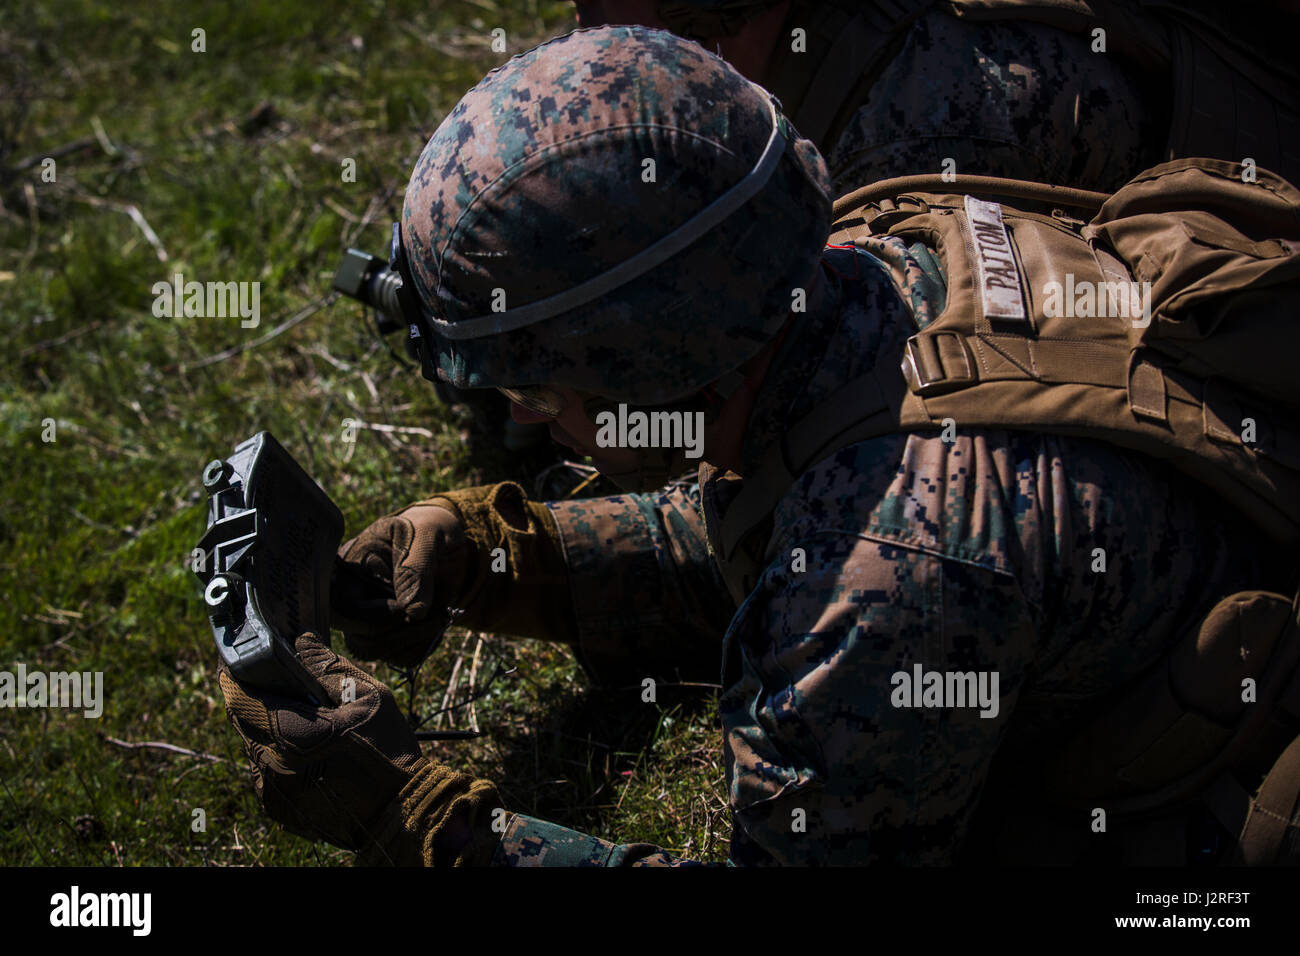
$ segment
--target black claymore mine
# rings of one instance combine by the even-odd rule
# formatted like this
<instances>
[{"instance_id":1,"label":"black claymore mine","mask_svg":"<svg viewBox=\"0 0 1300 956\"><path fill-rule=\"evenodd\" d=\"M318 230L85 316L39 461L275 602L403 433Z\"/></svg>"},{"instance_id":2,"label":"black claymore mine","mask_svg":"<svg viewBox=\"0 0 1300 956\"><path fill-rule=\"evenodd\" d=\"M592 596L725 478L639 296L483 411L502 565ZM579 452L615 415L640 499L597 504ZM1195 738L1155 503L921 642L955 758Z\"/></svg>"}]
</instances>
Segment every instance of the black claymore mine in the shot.
<instances>
[{"instance_id":1,"label":"black claymore mine","mask_svg":"<svg viewBox=\"0 0 1300 956\"><path fill-rule=\"evenodd\" d=\"M238 445L229 459L212 461L203 470L203 484L209 496L208 527L197 545L203 560L195 562L195 572L204 586L204 599L218 653L237 680L248 686L294 698L326 703L330 698L299 661L294 649L294 638L308 630L329 639L329 585L332 566L345 525L340 510L269 432L262 431Z\"/></svg>"}]
</instances>

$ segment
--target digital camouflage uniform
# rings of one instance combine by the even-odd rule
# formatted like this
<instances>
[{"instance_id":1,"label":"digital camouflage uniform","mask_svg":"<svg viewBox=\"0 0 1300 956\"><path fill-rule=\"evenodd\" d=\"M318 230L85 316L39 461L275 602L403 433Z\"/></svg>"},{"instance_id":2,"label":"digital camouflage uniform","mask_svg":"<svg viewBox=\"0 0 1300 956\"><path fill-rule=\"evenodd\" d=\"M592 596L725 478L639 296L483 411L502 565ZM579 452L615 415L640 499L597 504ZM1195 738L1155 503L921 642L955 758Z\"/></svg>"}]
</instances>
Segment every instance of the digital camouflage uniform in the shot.
<instances>
[{"instance_id":1,"label":"digital camouflage uniform","mask_svg":"<svg viewBox=\"0 0 1300 956\"><path fill-rule=\"evenodd\" d=\"M986 174L1113 191L1139 171L1173 158L1206 156L1240 163L1245 156L1293 181L1300 176L1300 113L1295 105L1300 82L1292 41L1299 23L1294 5L1273 3L1237 6L1209 0L872 0L793 0L762 82L780 97L791 117L827 156L838 193L891 176L940 172L951 158L957 174ZM741 0L675 0L672 5L695 14L673 13L668 22L699 30L719 8L752 6ZM804 28L807 51L796 52L791 30Z\"/></svg>"},{"instance_id":2,"label":"digital camouflage uniform","mask_svg":"<svg viewBox=\"0 0 1300 956\"><path fill-rule=\"evenodd\" d=\"M679 677L718 680L735 863L946 863L959 859L995 759L1035 754L1111 692L1150 667L1221 594L1263 583L1261 541L1215 500L1156 462L1095 442L1035 433L963 429L950 442L932 434L887 436L853 445L815 464L787 491L775 512L765 572L737 609L709 552L704 524L724 513L740 481L703 465L698 485L678 484L660 492L551 503L509 540L512 564L556 538L562 547L569 603L552 583L541 594L504 575L496 596L515 622L529 618L525 595L550 627L523 625L506 633L569 640L592 675L608 683ZM676 227L747 173L769 132L761 98L697 46L671 44L666 33L619 30L578 32L510 61L461 102L422 154L408 190L403 230L421 299L445 325L486 316L495 287L526 304L579 285ZM856 248L829 247L810 277L801 228L826 226L827 172L804 141L790 140L769 194L764 192L689 249L704 262L730 262L727 271L663 267L602 301L499 335L436 343L440 372L460 386L564 385L635 404L668 401L751 358L791 317L746 426L740 472L747 472L788 427L942 311L946 289L938 260L922 246L888 245L902 288L878 259ZM613 843L516 814L493 850L498 865L634 865L680 863L658 847ZM996 672L1000 684L996 717L983 718L976 708L902 708L891 705L892 675L916 665L928 671ZM727 152L717 163L692 164L674 152L689 136L647 146L681 115L701 141L726 136ZM649 149L660 151L659 178L683 190L650 203L629 175ZM789 316L790 289L807 286L807 311ZM628 152L599 132L631 123ZM809 179L817 183L803 210L786 211L781 196L805 196ZM778 222L784 258L768 238ZM779 313L763 312L772 296L785 302ZM564 148L578 150L570 163L553 161ZM692 308L637 307L666 300ZM1098 548L1106 555L1105 571L1093 569ZM478 810L496 805L485 788Z\"/></svg>"},{"instance_id":3,"label":"digital camouflage uniform","mask_svg":"<svg viewBox=\"0 0 1300 956\"><path fill-rule=\"evenodd\" d=\"M939 3L920 0L794 0L760 82L778 96L792 122L815 141L829 164L836 196L878 179L950 169L956 173L1003 176L1112 192L1140 170L1160 163L1168 118L1167 91L1119 51L1094 52L1091 34L1041 23L1043 10L1015 10L1013 3ZM658 13L681 34L700 38L735 32L766 5L724 0L663 0ZM860 32L855 55L835 61L834 76L818 77L818 71L854 31ZM791 34L802 30L800 49Z\"/></svg>"},{"instance_id":4,"label":"digital camouflage uniform","mask_svg":"<svg viewBox=\"0 0 1300 956\"><path fill-rule=\"evenodd\" d=\"M1092 53L1088 38L1043 25L1013 21L969 22L937 9L923 16L907 30L902 48L870 87L865 99L833 142L824 146L837 196L877 179L952 169L957 174L992 175L1113 192L1136 173L1161 161L1157 132L1164 117L1159 106L1118 54Z\"/></svg>"},{"instance_id":5,"label":"digital camouflage uniform","mask_svg":"<svg viewBox=\"0 0 1300 956\"><path fill-rule=\"evenodd\" d=\"M804 473L779 504L762 582L735 610L708 555L697 499L685 490L548 504L563 539L583 657L594 668L628 680L683 672L679 652L695 639L698 663L710 657L718 616L734 610L723 641L720 707L733 826L731 857L736 864L951 863L957 859L996 751L1032 755L1116 687L1143 672L1224 593L1258 584L1267 565L1259 537L1209 495L1156 463L1101 443L1033 433L968 429L950 443L932 435L889 436L848 447ZM876 259L857 249L829 248L823 261L827 290L791 334L764 383L745 443L751 463L784 426L871 365L875 357L942 310L943 278L922 247L907 253L911 283L897 291ZM617 846L525 816L514 817L497 853L497 864L665 864L670 855L645 845ZM891 707L891 674L919 665L937 671L997 671L1000 707L991 720L973 709ZM703 467L703 497L726 503L730 482ZM791 571L796 547L806 553L806 571ZM1093 572L1095 548L1105 549L1106 571ZM794 829L797 810L807 830Z\"/></svg>"}]
</instances>

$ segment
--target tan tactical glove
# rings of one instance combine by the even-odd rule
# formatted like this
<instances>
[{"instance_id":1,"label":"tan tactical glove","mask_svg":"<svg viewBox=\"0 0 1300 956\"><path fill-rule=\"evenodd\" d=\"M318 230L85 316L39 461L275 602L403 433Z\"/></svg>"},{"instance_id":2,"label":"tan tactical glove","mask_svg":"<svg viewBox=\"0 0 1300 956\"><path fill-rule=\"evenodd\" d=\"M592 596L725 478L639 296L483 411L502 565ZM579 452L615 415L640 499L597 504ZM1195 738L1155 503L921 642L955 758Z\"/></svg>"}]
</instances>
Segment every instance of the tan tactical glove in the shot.
<instances>
[{"instance_id":1,"label":"tan tactical glove","mask_svg":"<svg viewBox=\"0 0 1300 956\"><path fill-rule=\"evenodd\" d=\"M315 634L299 636L295 645L301 661L331 697L322 707L254 691L241 686L224 667L218 675L229 718L245 743L245 751L253 765L256 789L269 816L297 834L359 852L362 864L397 865L488 865L499 837L491 828L493 814L501 805L495 786L433 763L421 754L418 742L388 688L366 672L333 653Z\"/></svg>"},{"instance_id":2,"label":"tan tactical glove","mask_svg":"<svg viewBox=\"0 0 1300 956\"><path fill-rule=\"evenodd\" d=\"M518 483L507 482L450 492L414 504L378 520L341 547L330 591L335 625L344 631L349 650L358 657L409 666L422 659L448 622L447 607L464 609L458 624L526 637L571 641L576 632L563 552L554 518L544 504L528 501Z\"/></svg>"}]
</instances>

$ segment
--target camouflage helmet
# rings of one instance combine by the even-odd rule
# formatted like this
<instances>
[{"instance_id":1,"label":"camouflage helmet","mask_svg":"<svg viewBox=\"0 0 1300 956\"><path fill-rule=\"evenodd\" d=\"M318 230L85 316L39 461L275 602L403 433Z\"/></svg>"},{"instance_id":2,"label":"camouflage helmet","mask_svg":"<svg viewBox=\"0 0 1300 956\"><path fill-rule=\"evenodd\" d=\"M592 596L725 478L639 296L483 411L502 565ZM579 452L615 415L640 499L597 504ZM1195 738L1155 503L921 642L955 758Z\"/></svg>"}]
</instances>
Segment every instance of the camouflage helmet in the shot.
<instances>
[{"instance_id":1,"label":"camouflage helmet","mask_svg":"<svg viewBox=\"0 0 1300 956\"><path fill-rule=\"evenodd\" d=\"M490 73L463 98L435 132L416 164L405 199L401 235L440 377L461 388L559 385L634 404L661 404L689 396L752 358L786 321L794 291L811 281L829 228L830 186L825 164L813 145L790 129L771 97L717 57L672 33L639 27L603 27L573 32L513 58Z\"/></svg>"}]
</instances>

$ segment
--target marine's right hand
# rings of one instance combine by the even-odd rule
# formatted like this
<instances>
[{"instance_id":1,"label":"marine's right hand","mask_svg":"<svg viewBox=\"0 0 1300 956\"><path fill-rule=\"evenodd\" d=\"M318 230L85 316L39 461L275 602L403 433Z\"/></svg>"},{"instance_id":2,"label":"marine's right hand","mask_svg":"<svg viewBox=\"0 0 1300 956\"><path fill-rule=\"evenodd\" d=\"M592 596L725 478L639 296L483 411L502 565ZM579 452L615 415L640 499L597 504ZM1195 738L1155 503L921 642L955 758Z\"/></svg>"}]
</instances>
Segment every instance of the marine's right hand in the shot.
<instances>
[{"instance_id":1,"label":"marine's right hand","mask_svg":"<svg viewBox=\"0 0 1300 956\"><path fill-rule=\"evenodd\" d=\"M330 588L334 626L343 630L350 654L366 660L380 659L399 666L412 666L422 660L449 621L448 606L457 606L464 589L467 563L472 559L463 521L456 512L433 501L417 503L379 519L340 547Z\"/></svg>"}]
</instances>

